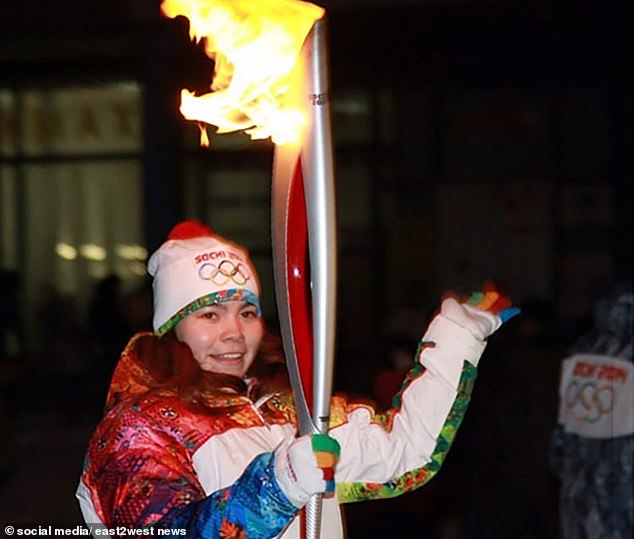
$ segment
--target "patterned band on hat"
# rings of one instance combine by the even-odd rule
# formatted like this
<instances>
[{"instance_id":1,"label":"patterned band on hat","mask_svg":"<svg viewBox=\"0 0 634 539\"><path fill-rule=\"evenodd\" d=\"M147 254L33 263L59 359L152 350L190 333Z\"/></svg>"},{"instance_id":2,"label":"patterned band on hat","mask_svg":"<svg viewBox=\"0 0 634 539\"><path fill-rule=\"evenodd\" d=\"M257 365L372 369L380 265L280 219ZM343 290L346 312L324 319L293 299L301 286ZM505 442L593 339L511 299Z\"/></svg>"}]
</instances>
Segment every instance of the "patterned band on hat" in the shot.
<instances>
[{"instance_id":1,"label":"patterned band on hat","mask_svg":"<svg viewBox=\"0 0 634 539\"><path fill-rule=\"evenodd\" d=\"M230 301L240 301L252 304L257 308L258 316L261 316L261 309L257 295L246 289L230 289L208 294L193 301L181 309L156 330L157 335L162 336L177 325L178 323L190 314L206 306L218 304Z\"/></svg>"}]
</instances>

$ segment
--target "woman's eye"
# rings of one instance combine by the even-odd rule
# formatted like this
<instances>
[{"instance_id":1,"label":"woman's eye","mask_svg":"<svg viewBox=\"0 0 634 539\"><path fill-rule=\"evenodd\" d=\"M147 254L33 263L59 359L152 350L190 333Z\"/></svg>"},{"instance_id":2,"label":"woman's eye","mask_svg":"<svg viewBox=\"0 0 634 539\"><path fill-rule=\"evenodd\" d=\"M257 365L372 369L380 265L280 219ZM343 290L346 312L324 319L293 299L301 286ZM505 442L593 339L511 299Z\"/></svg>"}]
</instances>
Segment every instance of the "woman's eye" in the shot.
<instances>
[{"instance_id":1,"label":"woman's eye","mask_svg":"<svg viewBox=\"0 0 634 539\"><path fill-rule=\"evenodd\" d=\"M202 313L201 316L202 318L212 320L212 319L216 319L218 316L217 312L209 311L208 312Z\"/></svg>"},{"instance_id":2,"label":"woman's eye","mask_svg":"<svg viewBox=\"0 0 634 539\"><path fill-rule=\"evenodd\" d=\"M254 310L246 310L241 313L243 317L248 318L257 317L257 312Z\"/></svg>"}]
</instances>

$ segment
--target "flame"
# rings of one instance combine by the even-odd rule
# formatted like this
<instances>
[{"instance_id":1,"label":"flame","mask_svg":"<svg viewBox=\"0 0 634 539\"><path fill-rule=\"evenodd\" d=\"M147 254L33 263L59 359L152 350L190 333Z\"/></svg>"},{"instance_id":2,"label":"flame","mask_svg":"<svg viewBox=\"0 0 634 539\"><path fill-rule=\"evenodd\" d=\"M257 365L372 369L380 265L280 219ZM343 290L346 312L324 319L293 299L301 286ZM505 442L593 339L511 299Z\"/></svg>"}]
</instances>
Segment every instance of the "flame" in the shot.
<instances>
[{"instance_id":1,"label":"flame","mask_svg":"<svg viewBox=\"0 0 634 539\"><path fill-rule=\"evenodd\" d=\"M190 22L190 36L193 41L204 41L205 52L215 63L213 81L209 93L197 96L185 89L181 91L181 112L185 118L216 126L218 134L243 130L254 139L270 138L277 144L292 143L299 140L308 120L303 108L292 93L297 86L294 81L301 76L301 62L297 61L303 44L315 21L323 16L324 10L316 5L298 0L163 0L161 10L168 17L185 16ZM205 145L206 130L202 127L201 144Z\"/></svg>"}]
</instances>

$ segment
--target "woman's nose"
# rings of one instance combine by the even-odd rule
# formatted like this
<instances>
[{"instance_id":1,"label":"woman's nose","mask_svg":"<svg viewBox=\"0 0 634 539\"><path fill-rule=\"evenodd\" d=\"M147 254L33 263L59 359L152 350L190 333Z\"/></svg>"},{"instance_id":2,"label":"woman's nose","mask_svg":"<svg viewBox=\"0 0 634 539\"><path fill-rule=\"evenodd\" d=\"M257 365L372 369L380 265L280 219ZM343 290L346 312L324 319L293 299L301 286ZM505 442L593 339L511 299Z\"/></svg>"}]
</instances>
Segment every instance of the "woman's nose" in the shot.
<instances>
[{"instance_id":1,"label":"woman's nose","mask_svg":"<svg viewBox=\"0 0 634 539\"><path fill-rule=\"evenodd\" d=\"M234 339L236 340L240 340L244 338L242 327L239 317L228 316L223 322L222 338L226 340Z\"/></svg>"}]
</instances>

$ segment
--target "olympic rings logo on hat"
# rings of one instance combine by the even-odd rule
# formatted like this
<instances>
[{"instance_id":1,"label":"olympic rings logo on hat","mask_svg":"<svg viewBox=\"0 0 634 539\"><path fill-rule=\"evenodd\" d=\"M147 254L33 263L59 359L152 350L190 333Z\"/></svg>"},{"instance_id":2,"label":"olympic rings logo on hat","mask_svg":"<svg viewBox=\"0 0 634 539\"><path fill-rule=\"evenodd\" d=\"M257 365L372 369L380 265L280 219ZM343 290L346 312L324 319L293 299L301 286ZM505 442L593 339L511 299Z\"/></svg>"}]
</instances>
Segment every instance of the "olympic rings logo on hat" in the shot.
<instances>
[{"instance_id":1,"label":"olympic rings logo on hat","mask_svg":"<svg viewBox=\"0 0 634 539\"><path fill-rule=\"evenodd\" d=\"M572 381L566 389L566 407L571 415L576 419L590 423L594 423L600 420L602 416L610 413L614 408L615 401L614 388L607 386L597 387L596 383L592 382L581 384L576 381Z\"/></svg>"},{"instance_id":2,"label":"olympic rings logo on hat","mask_svg":"<svg viewBox=\"0 0 634 539\"><path fill-rule=\"evenodd\" d=\"M232 261L225 259L217 265L210 263L205 263L200 266L198 273L201 279L210 281L217 286L223 286L231 281L238 286L245 286L250 277L248 271L244 267L242 263L234 264Z\"/></svg>"}]
</instances>

